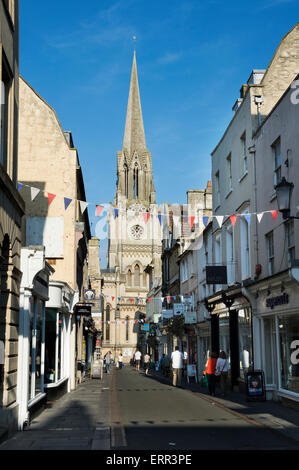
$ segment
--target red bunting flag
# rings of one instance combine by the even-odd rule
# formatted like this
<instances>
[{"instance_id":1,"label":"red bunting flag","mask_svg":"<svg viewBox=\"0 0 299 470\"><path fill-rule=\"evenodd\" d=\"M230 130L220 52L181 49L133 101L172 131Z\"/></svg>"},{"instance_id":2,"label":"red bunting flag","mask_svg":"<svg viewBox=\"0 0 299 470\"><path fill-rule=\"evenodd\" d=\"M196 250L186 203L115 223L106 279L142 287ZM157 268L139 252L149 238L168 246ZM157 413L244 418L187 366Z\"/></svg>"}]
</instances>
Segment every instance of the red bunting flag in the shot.
<instances>
[{"instance_id":1,"label":"red bunting flag","mask_svg":"<svg viewBox=\"0 0 299 470\"><path fill-rule=\"evenodd\" d=\"M112 301L114 301L115 297L112 296Z\"/></svg>"},{"instance_id":2,"label":"red bunting flag","mask_svg":"<svg viewBox=\"0 0 299 470\"><path fill-rule=\"evenodd\" d=\"M271 211L272 215L274 221L275 220L277 216L278 211L277 210L273 210Z\"/></svg>"},{"instance_id":3,"label":"red bunting flag","mask_svg":"<svg viewBox=\"0 0 299 470\"><path fill-rule=\"evenodd\" d=\"M133 298L130 299L131 301L132 304L134 299Z\"/></svg>"},{"instance_id":4,"label":"red bunting flag","mask_svg":"<svg viewBox=\"0 0 299 470\"><path fill-rule=\"evenodd\" d=\"M170 301L170 297L168 295L167 300L168 304Z\"/></svg>"},{"instance_id":5,"label":"red bunting flag","mask_svg":"<svg viewBox=\"0 0 299 470\"><path fill-rule=\"evenodd\" d=\"M148 222L150 215L150 214L151 213L147 212L142 214L143 216L143 218L146 224Z\"/></svg>"},{"instance_id":6,"label":"red bunting flag","mask_svg":"<svg viewBox=\"0 0 299 470\"><path fill-rule=\"evenodd\" d=\"M53 201L56 196L55 194L48 193L48 199L49 207L50 205Z\"/></svg>"},{"instance_id":7,"label":"red bunting flag","mask_svg":"<svg viewBox=\"0 0 299 470\"><path fill-rule=\"evenodd\" d=\"M100 205L96 205L96 211L97 217L99 217L104 208L104 207Z\"/></svg>"},{"instance_id":8,"label":"red bunting flag","mask_svg":"<svg viewBox=\"0 0 299 470\"><path fill-rule=\"evenodd\" d=\"M232 223L233 227L234 227L236 222L237 216L238 215L232 215L234 216L230 216L230 219Z\"/></svg>"},{"instance_id":9,"label":"red bunting flag","mask_svg":"<svg viewBox=\"0 0 299 470\"><path fill-rule=\"evenodd\" d=\"M189 216L188 219L191 229L194 223L195 217L195 216Z\"/></svg>"},{"instance_id":10,"label":"red bunting flag","mask_svg":"<svg viewBox=\"0 0 299 470\"><path fill-rule=\"evenodd\" d=\"M149 302L152 302L152 298L149 298Z\"/></svg>"}]
</instances>

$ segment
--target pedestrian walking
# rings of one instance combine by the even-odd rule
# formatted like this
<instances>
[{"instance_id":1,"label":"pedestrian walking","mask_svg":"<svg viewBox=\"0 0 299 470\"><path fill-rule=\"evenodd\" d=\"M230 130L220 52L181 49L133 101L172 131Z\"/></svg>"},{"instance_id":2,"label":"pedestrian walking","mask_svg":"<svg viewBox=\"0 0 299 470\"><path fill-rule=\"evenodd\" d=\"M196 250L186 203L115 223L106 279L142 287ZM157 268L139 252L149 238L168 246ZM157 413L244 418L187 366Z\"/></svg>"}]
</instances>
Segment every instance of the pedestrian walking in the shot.
<instances>
[{"instance_id":1,"label":"pedestrian walking","mask_svg":"<svg viewBox=\"0 0 299 470\"><path fill-rule=\"evenodd\" d=\"M146 375L148 375L148 372L150 364L151 358L149 354L145 354L144 358L144 362L145 370Z\"/></svg>"},{"instance_id":2,"label":"pedestrian walking","mask_svg":"<svg viewBox=\"0 0 299 470\"><path fill-rule=\"evenodd\" d=\"M215 375L220 377L220 384L221 394L222 396L226 396L227 381L229 366L225 351L221 351L217 360L216 367Z\"/></svg>"},{"instance_id":3,"label":"pedestrian walking","mask_svg":"<svg viewBox=\"0 0 299 470\"><path fill-rule=\"evenodd\" d=\"M106 372L108 374L110 374L110 370L112 359L111 351L109 351L109 353L108 351L104 357Z\"/></svg>"},{"instance_id":4,"label":"pedestrian walking","mask_svg":"<svg viewBox=\"0 0 299 470\"><path fill-rule=\"evenodd\" d=\"M120 370L123 366L123 358L122 353L120 353L118 358L119 368Z\"/></svg>"},{"instance_id":5,"label":"pedestrian walking","mask_svg":"<svg viewBox=\"0 0 299 470\"><path fill-rule=\"evenodd\" d=\"M215 396L216 380L215 373L216 369L217 357L217 353L213 352L212 353L208 359L206 364L206 368L204 372L207 378L208 382L208 387L210 395Z\"/></svg>"},{"instance_id":6,"label":"pedestrian walking","mask_svg":"<svg viewBox=\"0 0 299 470\"><path fill-rule=\"evenodd\" d=\"M137 348L137 351L135 353L134 358L135 356L136 366L136 370L140 371L140 364L142 355L141 353Z\"/></svg>"},{"instance_id":7,"label":"pedestrian walking","mask_svg":"<svg viewBox=\"0 0 299 470\"><path fill-rule=\"evenodd\" d=\"M181 384L182 373L183 367L183 361L184 357L182 353L182 352L179 351L179 347L177 345L174 352L172 352L171 359L173 371L173 386L180 386Z\"/></svg>"}]
</instances>

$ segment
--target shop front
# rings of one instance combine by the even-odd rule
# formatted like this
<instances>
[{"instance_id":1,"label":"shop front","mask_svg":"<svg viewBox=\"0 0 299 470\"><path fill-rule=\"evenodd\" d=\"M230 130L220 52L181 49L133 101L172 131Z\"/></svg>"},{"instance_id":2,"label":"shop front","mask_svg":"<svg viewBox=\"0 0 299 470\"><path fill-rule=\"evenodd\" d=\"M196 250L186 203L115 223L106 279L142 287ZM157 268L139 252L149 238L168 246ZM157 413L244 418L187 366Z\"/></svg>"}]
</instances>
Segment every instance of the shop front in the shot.
<instances>
[{"instance_id":1,"label":"shop front","mask_svg":"<svg viewBox=\"0 0 299 470\"><path fill-rule=\"evenodd\" d=\"M237 290L226 291L211 298L207 299L206 306L211 315L210 327L211 333L211 340L210 344L211 352L216 352L218 355L220 351L224 351L230 364L230 371L229 373L231 388L245 391L246 373L249 369L253 367L253 346L252 323L252 310L251 305L247 297L243 295L241 288Z\"/></svg>"},{"instance_id":2,"label":"shop front","mask_svg":"<svg viewBox=\"0 0 299 470\"><path fill-rule=\"evenodd\" d=\"M49 277L55 270L45 262L44 251L43 247L27 247L21 249L21 268L23 275L21 283L20 300L19 335L18 376L17 399L19 405L18 428L21 431L26 423L27 425L38 407L43 406L46 396L45 390L46 374L45 333L46 325L45 304L49 297Z\"/></svg>"},{"instance_id":3,"label":"shop front","mask_svg":"<svg viewBox=\"0 0 299 470\"><path fill-rule=\"evenodd\" d=\"M266 386L266 398L268 399L299 402L299 301L298 282L286 272L258 284L254 288L254 292L257 297L257 301L255 314L255 335L259 335L262 339L260 345L257 346L257 351L256 358L259 363L260 368L264 370Z\"/></svg>"},{"instance_id":4,"label":"shop front","mask_svg":"<svg viewBox=\"0 0 299 470\"><path fill-rule=\"evenodd\" d=\"M49 299L46 304L45 331L45 387L48 398L52 399L60 396L70 390L70 380L72 368L71 365L74 360L73 342L71 341L72 327L72 305L74 292L66 283L58 281L51 281L49 288Z\"/></svg>"}]
</instances>

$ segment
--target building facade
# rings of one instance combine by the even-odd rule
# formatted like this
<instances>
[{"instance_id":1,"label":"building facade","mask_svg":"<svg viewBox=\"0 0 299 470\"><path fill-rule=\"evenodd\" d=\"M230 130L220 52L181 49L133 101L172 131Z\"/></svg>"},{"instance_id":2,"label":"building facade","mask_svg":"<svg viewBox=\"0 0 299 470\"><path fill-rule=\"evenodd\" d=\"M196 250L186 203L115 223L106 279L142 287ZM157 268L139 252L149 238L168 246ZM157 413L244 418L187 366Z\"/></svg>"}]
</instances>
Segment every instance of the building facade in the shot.
<instances>
[{"instance_id":1,"label":"building facade","mask_svg":"<svg viewBox=\"0 0 299 470\"><path fill-rule=\"evenodd\" d=\"M49 281L48 298L45 303L45 349L44 392L50 397L72 390L82 378L86 364L84 353L84 317L77 312L77 308L83 300L84 291L88 286L87 257L90 232L88 214L82 207L86 209L84 183L77 150L74 146L72 135L69 131L64 132L54 110L21 76L19 80L20 94L19 131L19 157L18 178L21 194L25 202L26 220L24 227L25 247L40 246L45 247L44 257L47 264L54 269ZM37 329L32 329L31 346L36 342ZM32 407L31 415L35 412Z\"/></svg>"},{"instance_id":2,"label":"building facade","mask_svg":"<svg viewBox=\"0 0 299 470\"><path fill-rule=\"evenodd\" d=\"M117 186L115 199L107 216L108 230L108 243L107 268L99 271L98 278L101 274L103 283L102 292L104 302L103 319L103 339L102 344L103 354L110 350L116 358L122 352L125 364L131 360L137 347L144 350L145 345L140 322L146 315L146 298L149 288L149 275L145 268L151 263L153 267L153 276L158 279L161 275L161 229L157 217L157 212L151 155L146 146L137 72L136 56L134 52L123 144L123 149L117 153ZM95 287L97 297L100 293L97 279L91 282L91 287Z\"/></svg>"},{"instance_id":3,"label":"building facade","mask_svg":"<svg viewBox=\"0 0 299 470\"><path fill-rule=\"evenodd\" d=\"M0 299L0 435L9 433L16 429L18 416L17 391L18 337L19 317L19 302L21 275L20 266L20 260L22 240L22 233L21 229L24 210L24 203L17 189L18 155L18 129L19 85L18 81L19 67L19 2L12 0L0 3L0 31L1 53L0 66L1 88L1 132L0 175L0 288L1 294Z\"/></svg>"}]
</instances>

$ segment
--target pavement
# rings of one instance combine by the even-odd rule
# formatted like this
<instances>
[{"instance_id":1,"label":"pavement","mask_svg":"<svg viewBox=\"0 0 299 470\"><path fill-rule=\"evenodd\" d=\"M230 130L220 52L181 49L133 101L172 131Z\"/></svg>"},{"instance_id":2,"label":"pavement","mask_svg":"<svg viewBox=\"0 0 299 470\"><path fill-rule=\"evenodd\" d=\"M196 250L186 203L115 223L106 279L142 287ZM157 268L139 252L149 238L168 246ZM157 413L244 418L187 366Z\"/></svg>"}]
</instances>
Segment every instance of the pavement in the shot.
<instances>
[{"instance_id":1,"label":"pavement","mask_svg":"<svg viewBox=\"0 0 299 470\"><path fill-rule=\"evenodd\" d=\"M240 439L239 449L247 445L246 435L253 449L258 447L262 435L268 448L276 445L285 448L299 449L299 411L284 406L276 402L248 402L244 394L229 391L225 398L218 396L210 397L206 389L193 381L189 383L183 377L182 386L176 390L171 384L171 379L165 377L159 372L151 371L148 377L142 371L138 372L129 365L120 370L113 368L110 375L104 374L103 379L87 379L74 390L54 402L47 403L45 410L40 413L24 431L18 432L0 445L0 450L95 450L128 449L166 449L162 445L162 440L167 432L167 447L173 441L178 443L183 433L188 433L188 439L194 439L189 448L196 449L199 444L203 450L208 446L212 436L219 442L223 440L223 448L233 441ZM195 439L197 430L201 440ZM186 400L186 395L190 393L190 400ZM180 448L185 449L183 441ZM172 396L172 403L168 398Z\"/></svg>"},{"instance_id":2,"label":"pavement","mask_svg":"<svg viewBox=\"0 0 299 470\"><path fill-rule=\"evenodd\" d=\"M110 417L109 413L110 407L110 375L104 374L103 379L87 379L77 386L75 390L64 395L55 402L48 402L45 409L38 415L24 431L20 431L0 445L0 451L7 450L110 450Z\"/></svg>"},{"instance_id":3,"label":"pavement","mask_svg":"<svg viewBox=\"0 0 299 470\"><path fill-rule=\"evenodd\" d=\"M216 396L211 397L206 387L202 387L200 383L196 383L194 379L190 377L189 382L183 377L181 387L203 398L213 404L227 410L236 415L242 416L254 424L271 429L289 438L294 441L299 443L299 410L287 406L275 401L248 401L245 393L242 393L228 390L225 398L220 396L220 390L216 388ZM158 372L150 371L157 379L170 384L172 383L172 379L164 377L161 372Z\"/></svg>"}]
</instances>

